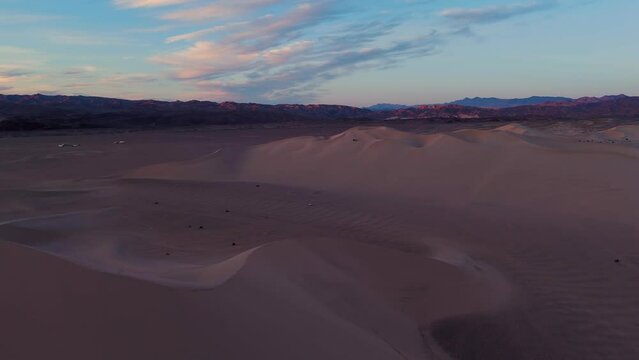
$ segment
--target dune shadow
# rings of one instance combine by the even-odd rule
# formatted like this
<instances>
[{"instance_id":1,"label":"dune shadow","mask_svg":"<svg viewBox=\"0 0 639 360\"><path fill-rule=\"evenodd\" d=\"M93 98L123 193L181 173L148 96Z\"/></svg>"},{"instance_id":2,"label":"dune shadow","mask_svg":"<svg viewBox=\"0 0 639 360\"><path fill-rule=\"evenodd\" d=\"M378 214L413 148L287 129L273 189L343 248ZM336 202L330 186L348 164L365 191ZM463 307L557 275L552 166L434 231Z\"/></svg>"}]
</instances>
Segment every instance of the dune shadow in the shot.
<instances>
[{"instance_id":1,"label":"dune shadow","mask_svg":"<svg viewBox=\"0 0 639 360\"><path fill-rule=\"evenodd\" d=\"M441 320L433 324L430 329L430 333L435 342L455 360L522 360L561 359L553 355L551 350L546 347L536 332L524 318L515 314L509 313L508 314L482 315L469 315Z\"/></svg>"}]
</instances>

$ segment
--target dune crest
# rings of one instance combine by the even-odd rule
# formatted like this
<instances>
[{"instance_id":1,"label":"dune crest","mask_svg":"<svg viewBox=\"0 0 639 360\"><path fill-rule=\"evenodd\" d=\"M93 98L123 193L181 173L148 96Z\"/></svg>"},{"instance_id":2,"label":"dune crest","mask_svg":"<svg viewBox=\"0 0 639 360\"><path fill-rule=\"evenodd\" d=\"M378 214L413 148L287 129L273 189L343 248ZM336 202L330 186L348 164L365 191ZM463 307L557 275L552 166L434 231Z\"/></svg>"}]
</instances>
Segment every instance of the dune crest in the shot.
<instances>
[{"instance_id":1,"label":"dune crest","mask_svg":"<svg viewBox=\"0 0 639 360\"><path fill-rule=\"evenodd\" d=\"M99 233L90 235L91 230L100 226L102 216L108 211L118 214L116 208L66 214L60 214L1 223L0 228L5 235L5 239L20 245L38 250L88 268L107 273L129 277L171 287L195 289L209 289L220 285L232 278L243 267L247 260L259 247L252 248L224 259L211 259L210 263L198 265L172 261L168 259L146 259L124 249L122 244L126 241L119 236L110 237ZM60 233L57 237L45 236L46 233Z\"/></svg>"},{"instance_id":2,"label":"dune crest","mask_svg":"<svg viewBox=\"0 0 639 360\"><path fill-rule=\"evenodd\" d=\"M519 135L538 135L536 136L542 135L542 133L518 123L512 123L496 128L495 131L500 131L507 132Z\"/></svg>"},{"instance_id":3,"label":"dune crest","mask_svg":"<svg viewBox=\"0 0 639 360\"><path fill-rule=\"evenodd\" d=\"M623 219L629 219L628 212L634 205L634 200L608 196L599 189L614 188L634 188L630 180L632 176L612 177L620 168L635 173L634 158L639 157L639 151L634 148L618 150L612 149L593 159L582 151L592 151L587 145L569 139L552 137L532 143L528 140L537 133L519 125L508 125L492 130L462 130L447 134L420 135L407 133L388 128L354 128L329 138L307 137L288 139L256 146L236 154L223 153L213 159L204 159L186 164L166 164L147 167L130 174L130 178L210 182L231 181L258 182L382 196L423 198L432 201L457 203L490 202L519 207L536 206L547 207L557 211L573 211L573 202L582 203L587 202L586 211L593 215L600 215L611 209ZM575 183L566 193L553 197L547 189L563 187L566 181ZM637 127L627 127L624 131L632 132ZM600 209L593 207L594 203L601 203ZM229 167L230 159L234 161L235 166ZM591 166L582 166L587 161Z\"/></svg>"},{"instance_id":4,"label":"dune crest","mask_svg":"<svg viewBox=\"0 0 639 360\"><path fill-rule=\"evenodd\" d=\"M614 140L622 142L639 142L639 126L633 125L626 125L624 126L619 126L600 132L600 135L605 139L610 140Z\"/></svg>"}]
</instances>

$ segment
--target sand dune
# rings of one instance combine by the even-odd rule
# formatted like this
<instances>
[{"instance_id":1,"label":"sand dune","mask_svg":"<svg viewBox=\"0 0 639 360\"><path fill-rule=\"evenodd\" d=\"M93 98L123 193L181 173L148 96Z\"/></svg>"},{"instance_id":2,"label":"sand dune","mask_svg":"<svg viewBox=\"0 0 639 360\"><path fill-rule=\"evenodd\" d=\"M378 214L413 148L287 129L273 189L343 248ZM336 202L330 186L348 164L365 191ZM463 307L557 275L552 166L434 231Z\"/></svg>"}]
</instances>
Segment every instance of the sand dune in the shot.
<instances>
[{"instance_id":1,"label":"sand dune","mask_svg":"<svg viewBox=\"0 0 639 360\"><path fill-rule=\"evenodd\" d=\"M0 283L3 295L0 300L0 356L10 359L441 359L634 359L639 357L639 290L639 233L636 211L639 206L639 150L633 141L637 126L614 128L591 136L625 141L592 142L513 124L490 130L467 129L423 135L382 127L360 127L329 135L288 137L273 135L273 141L234 147L228 137L183 138L170 143L128 136L126 146L109 149L110 139L101 139L96 146L83 145L82 157L103 156L110 161L107 174L101 166L77 176L89 162L71 163L67 175L46 168L65 160L45 155L52 147L37 146L21 155L39 159L43 180L19 180L36 171L13 157L0 160L0 166L14 172L0 181ZM148 156L156 147L167 156Z\"/></svg>"},{"instance_id":2,"label":"sand dune","mask_svg":"<svg viewBox=\"0 0 639 360\"><path fill-rule=\"evenodd\" d=\"M13 326L2 331L21 341L3 345L0 351L14 359L33 359L55 352L58 358L84 358L109 359L118 354L136 357L169 359L222 357L230 359L255 358L266 352L273 358L309 358L422 359L426 357L419 325L445 317L493 309L506 300L508 291L504 281L478 265L471 267L450 258L408 252L382 247L324 239L302 239L272 242L211 265L185 265L188 255L179 258L178 265L157 256L154 260L143 252L125 257L112 250L79 248L54 238L57 247L38 246L58 256L87 267L127 277L97 273L84 269L15 245L1 244L2 281L6 295L0 301L3 309L20 309L4 320ZM31 317L46 326L36 329L26 327ZM23 341L36 338L42 347L29 348ZM128 280L128 276L164 285L159 286ZM26 269L19 279L13 277L11 269ZM433 294L426 299L421 288ZM299 338L300 325L304 330L304 339ZM433 342L429 352L439 351ZM3 234L12 235L11 231L3 228ZM414 294L401 294L411 289ZM55 329L63 329L59 335Z\"/></svg>"},{"instance_id":3,"label":"sand dune","mask_svg":"<svg viewBox=\"0 0 639 360\"><path fill-rule=\"evenodd\" d=\"M501 131L521 135L543 136L544 134L540 131L535 130L518 123L512 123L496 128L495 131Z\"/></svg>"},{"instance_id":4,"label":"sand dune","mask_svg":"<svg viewBox=\"0 0 639 360\"><path fill-rule=\"evenodd\" d=\"M356 128L329 138L310 137L289 139L254 147L239 155L220 152L214 156L194 161L153 166L136 171L130 177L139 178L192 181L231 181L260 182L352 193L411 198L461 206L474 203L492 203L496 205L522 208L527 207L563 212L575 212L581 215L630 222L635 220L633 212L638 203L637 193L633 191L638 172L639 149L625 144L595 147L572 140L568 143L533 137L523 127L512 125L489 131L462 130L447 134L421 135L404 133L388 128Z\"/></svg>"},{"instance_id":5,"label":"sand dune","mask_svg":"<svg viewBox=\"0 0 639 360\"><path fill-rule=\"evenodd\" d=\"M602 138L610 140L614 140L622 142L628 142L639 141L639 126L633 126L627 125L625 126L619 126L600 132Z\"/></svg>"}]
</instances>

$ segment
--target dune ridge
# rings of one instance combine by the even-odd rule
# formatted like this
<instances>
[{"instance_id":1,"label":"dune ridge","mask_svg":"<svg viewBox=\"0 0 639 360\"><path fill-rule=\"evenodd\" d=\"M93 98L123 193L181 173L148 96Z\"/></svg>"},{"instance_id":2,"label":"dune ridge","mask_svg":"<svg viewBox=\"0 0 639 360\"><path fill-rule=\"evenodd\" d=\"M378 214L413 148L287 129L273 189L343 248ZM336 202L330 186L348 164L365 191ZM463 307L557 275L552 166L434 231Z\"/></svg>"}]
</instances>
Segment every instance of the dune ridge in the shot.
<instances>
[{"instance_id":1,"label":"dune ridge","mask_svg":"<svg viewBox=\"0 0 639 360\"><path fill-rule=\"evenodd\" d=\"M494 130L462 130L446 134L423 135L411 134L388 128L355 128L329 138L311 137L288 139L254 147L242 153L227 155L222 151L213 157L185 163L163 164L137 170L128 176L132 178L209 182L220 181L264 182L282 185L383 196L421 198L437 202L454 202L458 203L491 202L504 206L533 207L539 206L557 211L569 212L575 209L575 201L587 207L585 212L590 216L609 216L604 213L611 210L625 221L630 221L629 214L636 204L636 199L618 198L613 189L634 189L633 179L638 175L635 164L639 158L639 152L632 142L600 145L539 135L519 125L508 125ZM564 194L551 193L554 188L562 189L567 181L572 185ZM620 169L627 172L628 176L616 176ZM231 160L235 164L231 170L227 165Z\"/></svg>"}]
</instances>

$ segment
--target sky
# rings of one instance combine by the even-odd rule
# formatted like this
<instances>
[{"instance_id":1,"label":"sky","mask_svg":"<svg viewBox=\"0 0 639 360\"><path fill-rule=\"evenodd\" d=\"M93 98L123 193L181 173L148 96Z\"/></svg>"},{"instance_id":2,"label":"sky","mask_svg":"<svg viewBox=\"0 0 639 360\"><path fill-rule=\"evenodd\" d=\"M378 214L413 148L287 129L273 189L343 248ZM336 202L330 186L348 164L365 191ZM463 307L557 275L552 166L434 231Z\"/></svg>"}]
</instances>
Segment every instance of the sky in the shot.
<instances>
[{"instance_id":1,"label":"sky","mask_svg":"<svg viewBox=\"0 0 639 360\"><path fill-rule=\"evenodd\" d=\"M364 106L379 103L419 104L444 102L466 97L521 97L545 95L578 97L617 94L639 95L638 0L226 0L0 0L0 93L89 95L136 99L233 101L268 103L325 103Z\"/></svg>"}]
</instances>

